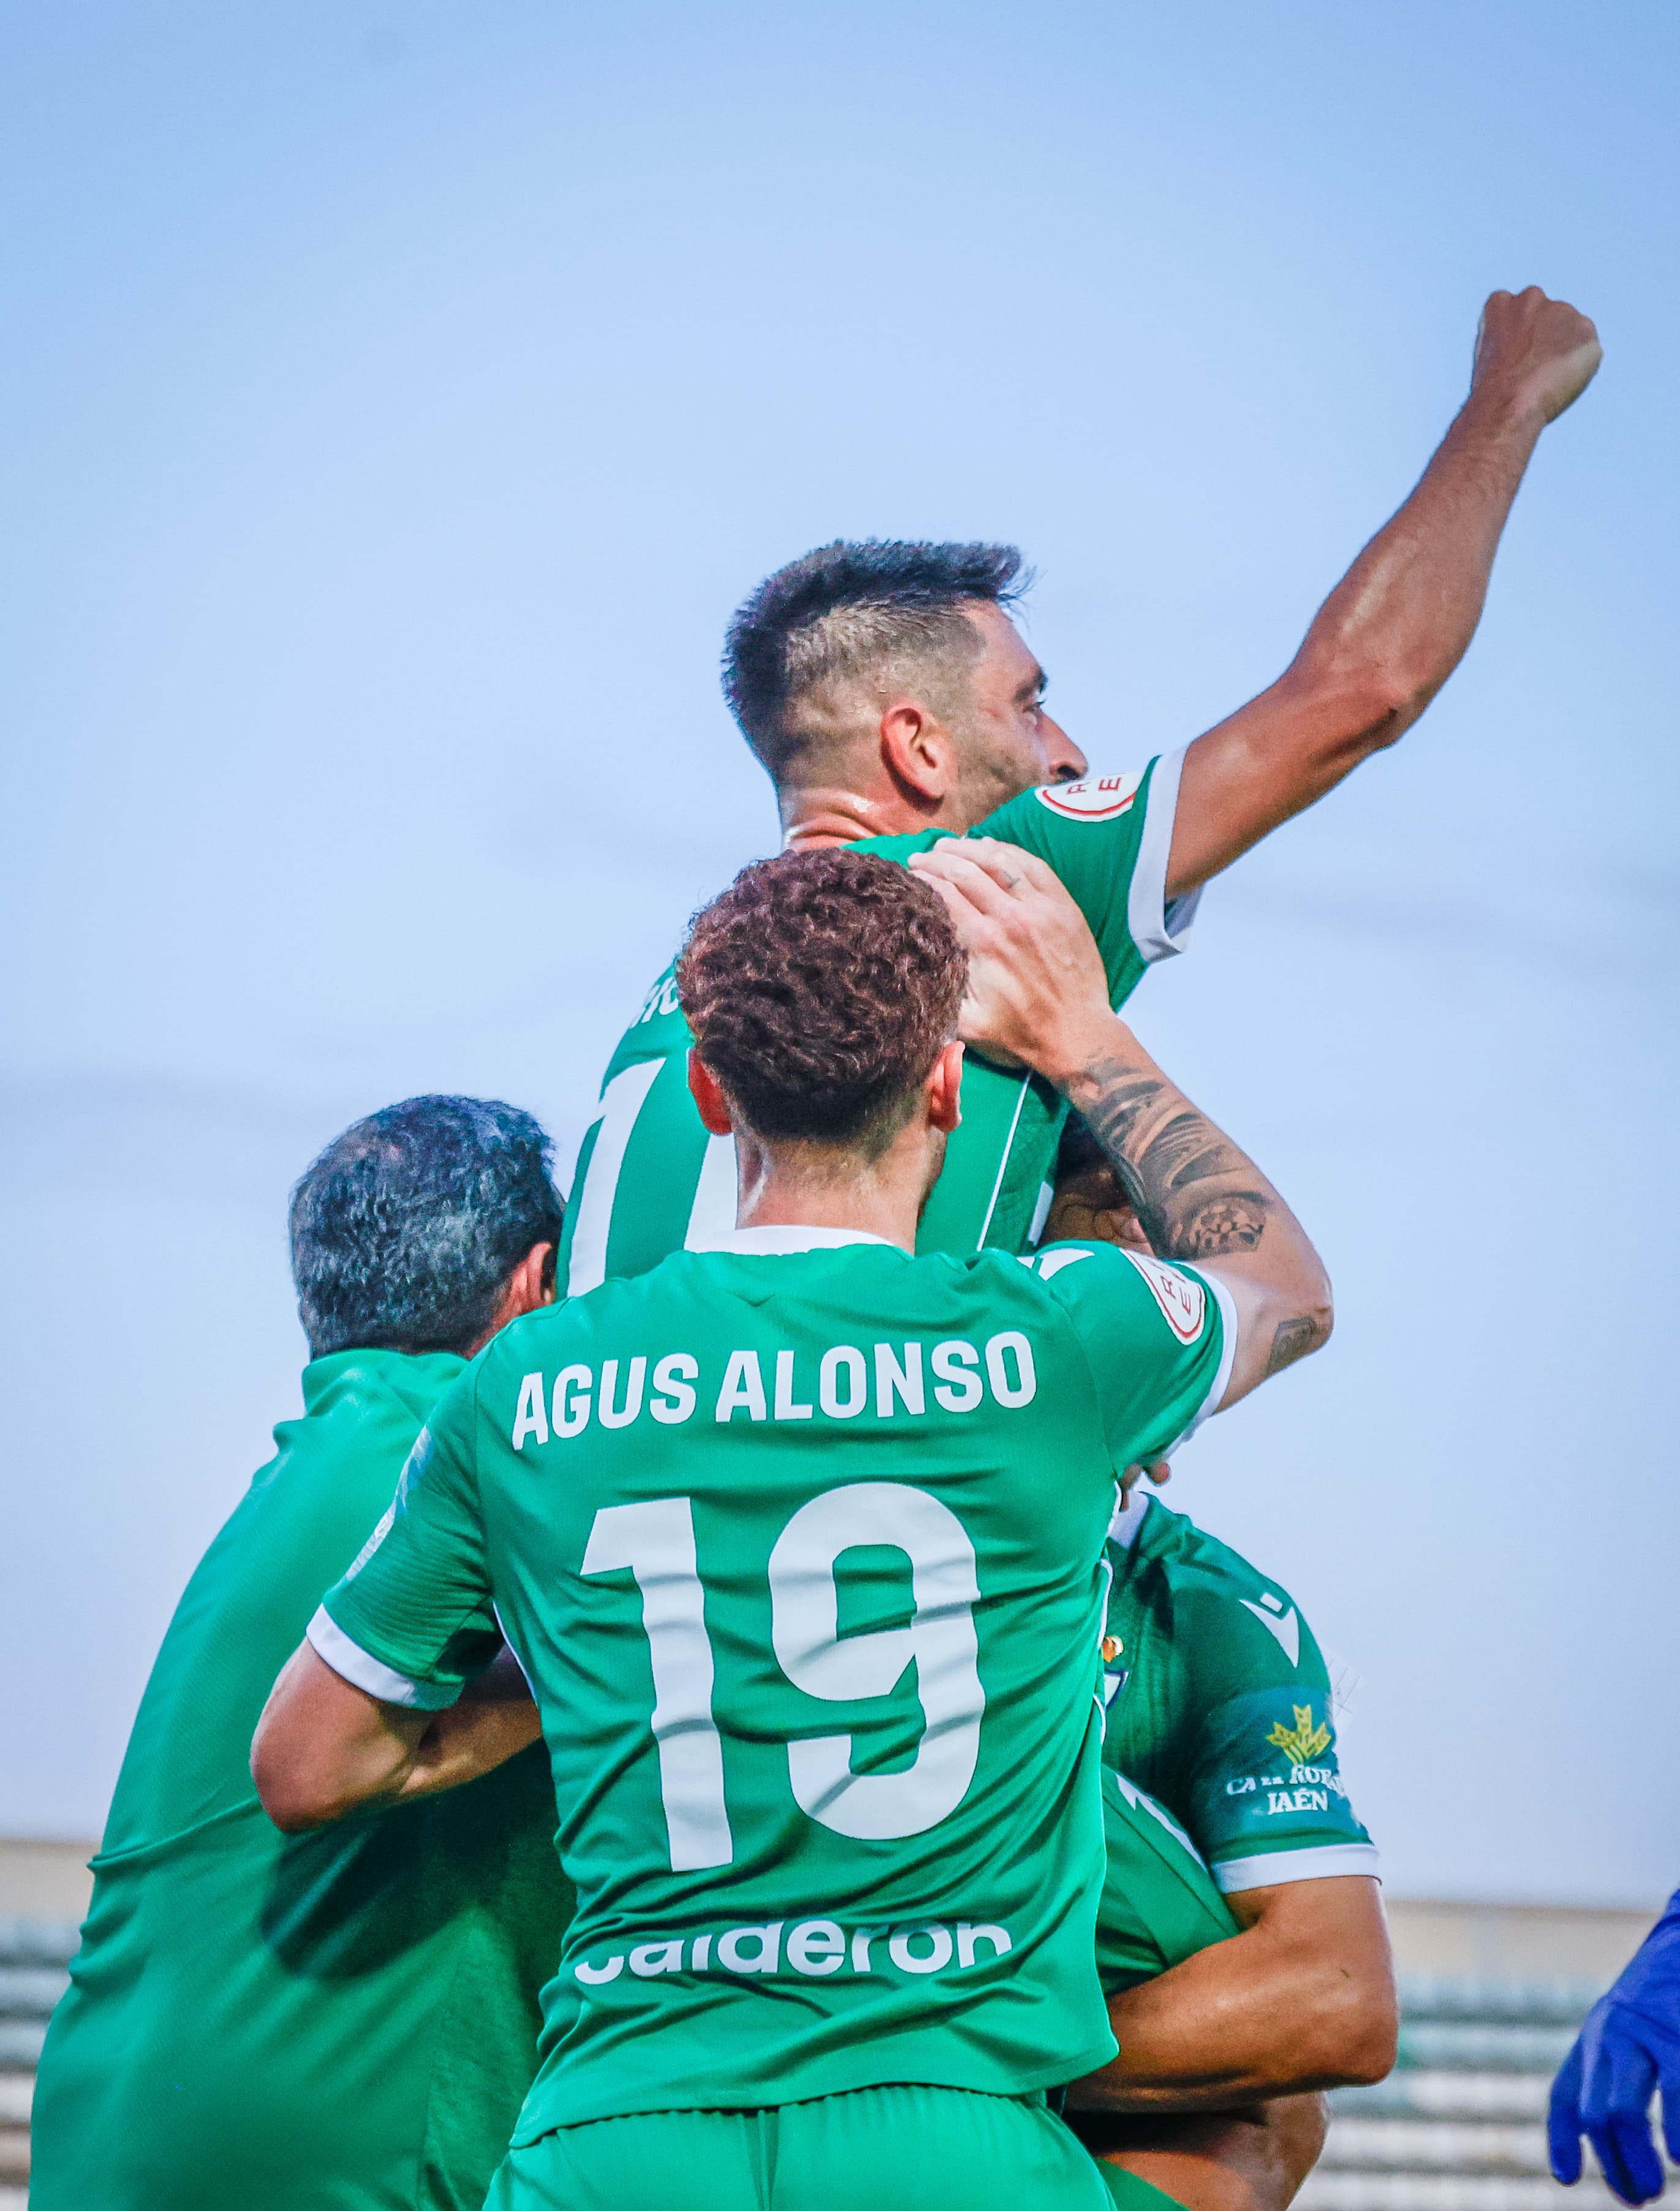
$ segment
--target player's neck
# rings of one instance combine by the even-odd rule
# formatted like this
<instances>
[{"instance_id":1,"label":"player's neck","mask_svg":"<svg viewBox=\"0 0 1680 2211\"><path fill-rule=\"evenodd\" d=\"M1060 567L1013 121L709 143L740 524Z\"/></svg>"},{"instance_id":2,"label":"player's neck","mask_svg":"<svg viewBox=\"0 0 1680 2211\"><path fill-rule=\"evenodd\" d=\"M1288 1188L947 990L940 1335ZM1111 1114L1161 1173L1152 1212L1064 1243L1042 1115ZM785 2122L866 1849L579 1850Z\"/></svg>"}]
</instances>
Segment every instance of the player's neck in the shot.
<instances>
[{"instance_id":1,"label":"player's neck","mask_svg":"<svg viewBox=\"0 0 1680 2211\"><path fill-rule=\"evenodd\" d=\"M900 1140L874 1161L848 1154L844 1160L810 1158L815 1148L804 1146L767 1147L737 1135L737 1227L803 1227L851 1230L877 1237L913 1252L919 1214L931 1178L925 1145Z\"/></svg>"},{"instance_id":2,"label":"player's neck","mask_svg":"<svg viewBox=\"0 0 1680 2211\"><path fill-rule=\"evenodd\" d=\"M884 778L863 791L841 784L814 784L781 788L778 793L785 850L798 851L877 837L918 833L934 827L960 835L971 825L952 794L937 802L928 801Z\"/></svg>"}]
</instances>

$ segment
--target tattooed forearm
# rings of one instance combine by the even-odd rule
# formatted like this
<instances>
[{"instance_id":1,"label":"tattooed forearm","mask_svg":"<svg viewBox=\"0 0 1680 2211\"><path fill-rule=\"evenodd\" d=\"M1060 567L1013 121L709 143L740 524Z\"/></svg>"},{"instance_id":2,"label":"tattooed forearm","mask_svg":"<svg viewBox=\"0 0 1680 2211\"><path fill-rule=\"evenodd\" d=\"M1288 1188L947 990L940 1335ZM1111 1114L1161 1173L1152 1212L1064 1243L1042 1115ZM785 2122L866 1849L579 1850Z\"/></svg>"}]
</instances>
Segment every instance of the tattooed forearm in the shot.
<instances>
[{"instance_id":1,"label":"tattooed forearm","mask_svg":"<svg viewBox=\"0 0 1680 2211\"><path fill-rule=\"evenodd\" d=\"M1254 1172L1246 1158L1164 1077L1111 1058L1090 1064L1068 1087L1069 1100L1081 1112L1116 1172L1153 1249L1163 1258L1206 1258L1257 1247L1264 1233L1272 1203L1269 1194L1253 1188Z\"/></svg>"},{"instance_id":2,"label":"tattooed forearm","mask_svg":"<svg viewBox=\"0 0 1680 2211\"><path fill-rule=\"evenodd\" d=\"M1079 1118L1064 1140L1058 1187L1046 1223L1052 1236L1149 1246L1161 1259L1204 1263L1232 1305L1237 1322L1222 1408L1320 1347L1333 1329L1333 1297L1321 1261L1291 1210L1259 1168L1168 1079L1117 1015L1088 1029L1062 1061L1057 1085Z\"/></svg>"}]
</instances>

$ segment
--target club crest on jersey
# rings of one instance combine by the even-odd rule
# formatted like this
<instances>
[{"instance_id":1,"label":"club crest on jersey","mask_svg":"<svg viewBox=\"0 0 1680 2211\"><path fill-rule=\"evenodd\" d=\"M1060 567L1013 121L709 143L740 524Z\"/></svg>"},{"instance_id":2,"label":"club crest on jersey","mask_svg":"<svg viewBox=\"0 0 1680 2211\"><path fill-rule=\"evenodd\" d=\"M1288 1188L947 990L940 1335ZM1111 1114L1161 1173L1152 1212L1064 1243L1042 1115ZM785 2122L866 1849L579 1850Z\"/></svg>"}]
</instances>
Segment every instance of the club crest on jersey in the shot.
<instances>
[{"instance_id":1,"label":"club crest on jersey","mask_svg":"<svg viewBox=\"0 0 1680 2211\"><path fill-rule=\"evenodd\" d=\"M1307 1765L1328 1748L1332 1738L1329 1724L1314 1724L1311 1706L1293 1706L1295 1724L1288 1728L1280 1721L1268 1733L1265 1741L1282 1750L1293 1766Z\"/></svg>"},{"instance_id":2,"label":"club crest on jersey","mask_svg":"<svg viewBox=\"0 0 1680 2211\"><path fill-rule=\"evenodd\" d=\"M1078 782L1039 787L1034 793L1040 803L1053 814L1069 820L1098 821L1113 820L1131 810L1143 779L1143 770L1130 774L1089 778Z\"/></svg>"},{"instance_id":3,"label":"club crest on jersey","mask_svg":"<svg viewBox=\"0 0 1680 2211\"><path fill-rule=\"evenodd\" d=\"M1202 1332L1205 1311L1206 1293L1203 1285L1162 1262L1125 1247L1118 1247L1144 1278L1170 1327L1183 1343L1193 1342Z\"/></svg>"}]
</instances>

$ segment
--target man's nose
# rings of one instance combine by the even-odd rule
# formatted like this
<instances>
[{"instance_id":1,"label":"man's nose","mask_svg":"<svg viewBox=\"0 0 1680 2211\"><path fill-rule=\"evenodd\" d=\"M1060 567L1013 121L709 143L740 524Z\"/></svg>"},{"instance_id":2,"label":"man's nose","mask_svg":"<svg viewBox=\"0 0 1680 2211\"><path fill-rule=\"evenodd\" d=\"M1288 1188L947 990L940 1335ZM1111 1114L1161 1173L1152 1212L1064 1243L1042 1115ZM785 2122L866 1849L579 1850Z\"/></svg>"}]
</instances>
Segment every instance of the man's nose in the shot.
<instances>
[{"instance_id":1,"label":"man's nose","mask_svg":"<svg viewBox=\"0 0 1680 2211\"><path fill-rule=\"evenodd\" d=\"M1089 761L1060 725L1046 717L1043 725L1047 736L1047 764L1050 772L1049 779L1054 782L1077 781L1089 773Z\"/></svg>"}]
</instances>

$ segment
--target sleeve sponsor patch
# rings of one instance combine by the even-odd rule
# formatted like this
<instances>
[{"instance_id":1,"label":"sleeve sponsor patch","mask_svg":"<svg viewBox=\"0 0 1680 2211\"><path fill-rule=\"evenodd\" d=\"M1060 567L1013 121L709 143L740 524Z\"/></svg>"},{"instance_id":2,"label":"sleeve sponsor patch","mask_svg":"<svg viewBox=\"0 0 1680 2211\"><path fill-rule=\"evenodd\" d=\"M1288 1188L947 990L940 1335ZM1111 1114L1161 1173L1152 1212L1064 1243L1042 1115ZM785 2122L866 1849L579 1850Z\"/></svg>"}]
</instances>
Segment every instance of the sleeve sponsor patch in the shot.
<instances>
[{"instance_id":1,"label":"sleeve sponsor patch","mask_svg":"<svg viewBox=\"0 0 1680 2211\"><path fill-rule=\"evenodd\" d=\"M1128 812L1134 804L1145 770L1130 773L1089 778L1078 782L1038 787L1034 794L1040 803L1053 814L1068 820L1094 822L1113 820Z\"/></svg>"},{"instance_id":2,"label":"sleeve sponsor patch","mask_svg":"<svg viewBox=\"0 0 1680 2211\"><path fill-rule=\"evenodd\" d=\"M1143 1277L1168 1322L1180 1342L1188 1344L1196 1341L1202 1332L1205 1317L1206 1293L1202 1284L1161 1261L1123 1246L1118 1248Z\"/></svg>"}]
</instances>

